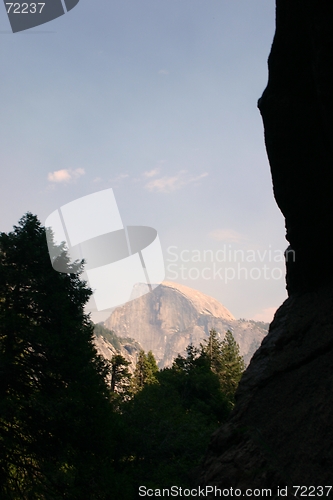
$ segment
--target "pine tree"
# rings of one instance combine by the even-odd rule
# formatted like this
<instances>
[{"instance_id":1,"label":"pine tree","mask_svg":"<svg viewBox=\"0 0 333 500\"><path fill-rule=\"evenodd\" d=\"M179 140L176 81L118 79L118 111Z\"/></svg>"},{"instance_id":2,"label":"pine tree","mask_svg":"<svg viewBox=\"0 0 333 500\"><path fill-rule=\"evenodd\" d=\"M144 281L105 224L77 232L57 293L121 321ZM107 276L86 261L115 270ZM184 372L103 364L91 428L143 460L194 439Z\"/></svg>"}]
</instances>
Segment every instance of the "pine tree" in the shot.
<instances>
[{"instance_id":1,"label":"pine tree","mask_svg":"<svg viewBox=\"0 0 333 500\"><path fill-rule=\"evenodd\" d=\"M192 345L186 348L187 353L185 357L178 355L171 367L156 372L157 383L146 383L133 397L122 406L123 415L128 429L124 441L126 456L131 458L126 461L125 467L130 467L136 484L149 484L151 488L159 488L162 483L166 488L177 483L185 488L190 486L188 472L196 467L202 458L212 433L229 415L230 405L221 390L218 376L211 370L208 358Z\"/></svg>"},{"instance_id":2,"label":"pine tree","mask_svg":"<svg viewBox=\"0 0 333 500\"><path fill-rule=\"evenodd\" d=\"M234 395L243 372L245 368L243 357L239 354L239 347L230 330L226 332L224 339L221 342L218 337L220 335L212 328L208 340L205 340L205 345L201 345L202 353L208 357L212 371L218 375L220 382L222 392L227 396L232 405L234 400Z\"/></svg>"},{"instance_id":3,"label":"pine tree","mask_svg":"<svg viewBox=\"0 0 333 500\"><path fill-rule=\"evenodd\" d=\"M128 390L130 382L131 376L130 371L129 373L128 367L131 363L125 359L121 354L117 354L112 357L110 362L111 366L111 391L112 393L116 392L122 394L123 394Z\"/></svg>"},{"instance_id":4,"label":"pine tree","mask_svg":"<svg viewBox=\"0 0 333 500\"><path fill-rule=\"evenodd\" d=\"M240 355L239 346L235 340L230 330L228 330L221 344L221 356L222 364L219 373L221 384L226 395L233 399L240 380L245 368L243 357Z\"/></svg>"},{"instance_id":5,"label":"pine tree","mask_svg":"<svg viewBox=\"0 0 333 500\"><path fill-rule=\"evenodd\" d=\"M78 274L62 274L53 270L48 253L45 231L36 217L28 212L10 234L0 233L0 498L48 499L73 498L108 498L101 492L107 481L105 471L112 448L110 434L113 423L107 383L108 367L98 355L93 344L93 327L83 308L92 292L81 282ZM70 270L79 271L83 265L77 262ZM68 260L64 251L62 257Z\"/></svg>"},{"instance_id":6,"label":"pine tree","mask_svg":"<svg viewBox=\"0 0 333 500\"><path fill-rule=\"evenodd\" d=\"M222 366L222 354L221 350L222 346L222 342L219 339L219 335L215 329L211 329L209 333L209 338L204 340L205 345L201 344L201 348L203 353L208 357L210 364L211 369L214 373L219 374Z\"/></svg>"},{"instance_id":7,"label":"pine tree","mask_svg":"<svg viewBox=\"0 0 333 500\"><path fill-rule=\"evenodd\" d=\"M147 364L148 368L147 379L148 382L156 382L156 374L158 373L159 369L157 365L156 360L151 350L147 353Z\"/></svg>"},{"instance_id":8,"label":"pine tree","mask_svg":"<svg viewBox=\"0 0 333 500\"><path fill-rule=\"evenodd\" d=\"M174 360L172 367L174 370L188 374L197 367L200 355L200 350L191 344L186 347L186 357L179 354Z\"/></svg>"},{"instance_id":9,"label":"pine tree","mask_svg":"<svg viewBox=\"0 0 333 500\"><path fill-rule=\"evenodd\" d=\"M158 371L158 367L154 356L151 350L146 356L145 351L141 349L139 352L133 379L132 388L133 392L135 393L139 391L147 384L157 383L156 375Z\"/></svg>"}]
</instances>

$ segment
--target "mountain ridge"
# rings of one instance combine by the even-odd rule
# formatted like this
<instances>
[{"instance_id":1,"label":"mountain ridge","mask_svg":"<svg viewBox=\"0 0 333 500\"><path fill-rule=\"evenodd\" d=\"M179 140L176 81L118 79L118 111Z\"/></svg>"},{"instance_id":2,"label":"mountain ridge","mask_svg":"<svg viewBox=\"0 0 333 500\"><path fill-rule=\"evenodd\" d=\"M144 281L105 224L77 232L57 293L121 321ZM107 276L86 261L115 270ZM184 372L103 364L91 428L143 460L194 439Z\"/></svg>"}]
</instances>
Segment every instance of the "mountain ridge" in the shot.
<instances>
[{"instance_id":1,"label":"mountain ridge","mask_svg":"<svg viewBox=\"0 0 333 500\"><path fill-rule=\"evenodd\" d=\"M228 309L214 298L189 287L173 282L165 281L150 292L115 309L104 323L105 327L115 332L118 337L131 337L141 345L145 351L152 350L160 368L170 366L178 354L184 355L186 347L191 344L197 347L208 337L209 331L213 328L219 333L222 340L227 330L231 330L240 347L240 351L244 358L246 365L268 331L268 325L260 322L237 320ZM138 284L138 290L142 285Z\"/></svg>"}]
</instances>

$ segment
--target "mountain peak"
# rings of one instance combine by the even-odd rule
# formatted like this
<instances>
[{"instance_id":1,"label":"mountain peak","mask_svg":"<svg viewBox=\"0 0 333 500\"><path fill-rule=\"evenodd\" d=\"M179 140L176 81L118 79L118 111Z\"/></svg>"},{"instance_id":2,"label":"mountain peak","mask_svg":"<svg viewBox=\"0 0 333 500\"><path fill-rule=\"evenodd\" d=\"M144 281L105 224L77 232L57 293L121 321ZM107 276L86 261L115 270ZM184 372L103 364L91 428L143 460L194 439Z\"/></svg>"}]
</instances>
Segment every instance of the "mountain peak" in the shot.
<instances>
[{"instance_id":1,"label":"mountain peak","mask_svg":"<svg viewBox=\"0 0 333 500\"><path fill-rule=\"evenodd\" d=\"M152 291L141 296L115 309L104 324L109 329L113 331L120 337L130 337L138 341L145 351L152 351L161 368L170 365L178 354L185 354L186 347L190 344L199 347L201 342L208 337L210 329L215 329L222 339L228 329L232 331L240 347L240 351L247 363L267 332L262 327L258 328L254 322L243 322L236 320L229 310L215 299L189 287L173 282L164 282ZM141 284L137 284L135 293L140 293Z\"/></svg>"},{"instance_id":2,"label":"mountain peak","mask_svg":"<svg viewBox=\"0 0 333 500\"><path fill-rule=\"evenodd\" d=\"M224 318L228 320L235 320L235 318L229 310L214 298L196 290L181 284L169 281L164 281L161 286L167 287L176 291L184 295L193 305L197 309L200 314L209 314L215 317Z\"/></svg>"}]
</instances>

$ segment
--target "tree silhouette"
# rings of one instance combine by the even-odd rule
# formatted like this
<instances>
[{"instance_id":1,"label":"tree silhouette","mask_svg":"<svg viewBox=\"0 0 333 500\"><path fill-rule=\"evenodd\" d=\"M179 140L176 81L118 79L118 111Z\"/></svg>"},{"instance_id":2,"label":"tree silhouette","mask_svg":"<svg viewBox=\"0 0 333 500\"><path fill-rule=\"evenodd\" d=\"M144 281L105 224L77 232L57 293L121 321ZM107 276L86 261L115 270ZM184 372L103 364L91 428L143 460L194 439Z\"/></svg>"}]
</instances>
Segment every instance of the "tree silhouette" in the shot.
<instances>
[{"instance_id":1,"label":"tree silhouette","mask_svg":"<svg viewBox=\"0 0 333 500\"><path fill-rule=\"evenodd\" d=\"M83 308L92 292L81 282L78 274L62 274L53 270L48 253L45 231L36 217L28 212L10 234L0 233L0 498L46 499L75 498L109 498L100 491L107 489L106 465L112 453L111 429L116 423L112 416L106 379L108 368L105 362L98 356L93 343L93 327ZM70 268L77 271L82 269L82 263L77 263ZM64 251L61 258L67 258Z\"/></svg>"},{"instance_id":2,"label":"tree silhouette","mask_svg":"<svg viewBox=\"0 0 333 500\"><path fill-rule=\"evenodd\" d=\"M130 383L131 375L128 369L128 367L131 363L125 359L122 355L118 354L114 354L110 362L111 366L111 392L114 393L114 392L123 393L127 391Z\"/></svg>"},{"instance_id":3,"label":"tree silhouette","mask_svg":"<svg viewBox=\"0 0 333 500\"><path fill-rule=\"evenodd\" d=\"M205 344L201 344L202 353L207 356L212 371L218 375L222 391L228 398L231 405L233 405L235 392L239 383L240 379L245 368L244 360L239 351L239 347L230 330L227 331L223 340L219 340L219 334L213 329L211 329L208 340L205 340Z\"/></svg>"},{"instance_id":4,"label":"tree silhouette","mask_svg":"<svg viewBox=\"0 0 333 500\"><path fill-rule=\"evenodd\" d=\"M235 340L231 331L228 329L221 344L221 356L222 362L219 373L219 376L222 388L226 395L233 400L237 388L240 380L245 368L243 357L240 355L239 346Z\"/></svg>"},{"instance_id":5,"label":"tree silhouette","mask_svg":"<svg viewBox=\"0 0 333 500\"><path fill-rule=\"evenodd\" d=\"M135 370L132 383L132 391L135 393L143 389L146 384L156 383L157 381L156 375L159 370L154 356L151 350L146 356L145 352L142 348L139 352Z\"/></svg>"}]
</instances>

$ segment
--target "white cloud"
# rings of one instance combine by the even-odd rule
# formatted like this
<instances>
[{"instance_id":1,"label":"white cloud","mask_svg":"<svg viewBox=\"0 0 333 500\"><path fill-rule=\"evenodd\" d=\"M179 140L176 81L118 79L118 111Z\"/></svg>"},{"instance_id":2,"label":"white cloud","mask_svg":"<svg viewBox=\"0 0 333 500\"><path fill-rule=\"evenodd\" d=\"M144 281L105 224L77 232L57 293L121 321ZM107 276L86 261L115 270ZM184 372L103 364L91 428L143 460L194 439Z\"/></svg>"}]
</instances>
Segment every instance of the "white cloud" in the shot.
<instances>
[{"instance_id":1,"label":"white cloud","mask_svg":"<svg viewBox=\"0 0 333 500\"><path fill-rule=\"evenodd\" d=\"M57 171L51 172L48 175L48 180L49 182L58 183L67 183L77 179L83 175L85 174L85 170L82 168L78 168L74 170L70 169L62 169Z\"/></svg>"},{"instance_id":2,"label":"white cloud","mask_svg":"<svg viewBox=\"0 0 333 500\"><path fill-rule=\"evenodd\" d=\"M223 241L228 242L237 243L243 240L244 238L241 234L231 229L217 229L209 233L209 237L217 241Z\"/></svg>"},{"instance_id":3,"label":"white cloud","mask_svg":"<svg viewBox=\"0 0 333 500\"><path fill-rule=\"evenodd\" d=\"M158 168L154 168L156 169L153 169L149 171L145 171L143 174L144 176L149 178L152 177L156 176L159 173L160 169Z\"/></svg>"},{"instance_id":4,"label":"white cloud","mask_svg":"<svg viewBox=\"0 0 333 500\"><path fill-rule=\"evenodd\" d=\"M52 172L48 174L48 180L51 182L66 182L70 181L71 177L69 171L64 169L62 170L60 170Z\"/></svg>"},{"instance_id":5,"label":"white cloud","mask_svg":"<svg viewBox=\"0 0 333 500\"><path fill-rule=\"evenodd\" d=\"M270 323L273 319L275 313L277 309L276 307L270 307L262 310L261 312L256 314L252 319L256 321L261 321Z\"/></svg>"},{"instance_id":6,"label":"white cloud","mask_svg":"<svg viewBox=\"0 0 333 500\"><path fill-rule=\"evenodd\" d=\"M168 75L169 73L169 71L165 69L162 69L158 71L158 74L164 75Z\"/></svg>"},{"instance_id":7,"label":"white cloud","mask_svg":"<svg viewBox=\"0 0 333 500\"><path fill-rule=\"evenodd\" d=\"M145 188L152 192L160 192L169 193L180 189L187 185L198 181L208 175L208 173L204 173L199 175L195 177L189 176L184 169L177 174L173 176L164 176L153 180L146 184Z\"/></svg>"}]
</instances>

